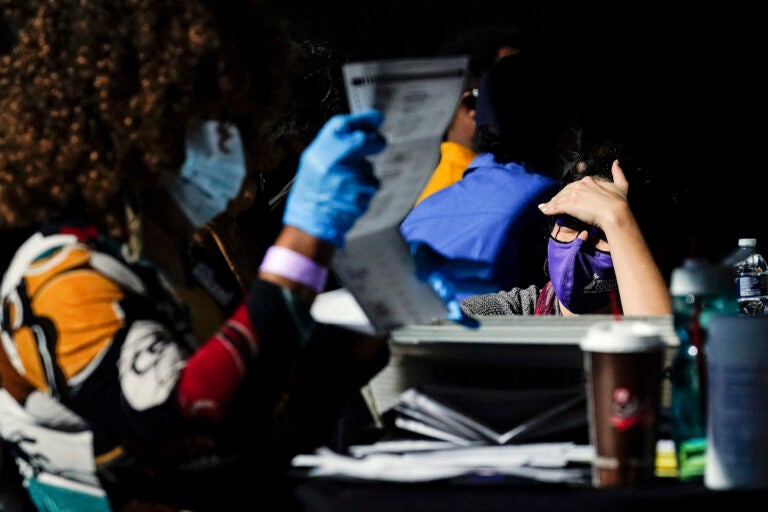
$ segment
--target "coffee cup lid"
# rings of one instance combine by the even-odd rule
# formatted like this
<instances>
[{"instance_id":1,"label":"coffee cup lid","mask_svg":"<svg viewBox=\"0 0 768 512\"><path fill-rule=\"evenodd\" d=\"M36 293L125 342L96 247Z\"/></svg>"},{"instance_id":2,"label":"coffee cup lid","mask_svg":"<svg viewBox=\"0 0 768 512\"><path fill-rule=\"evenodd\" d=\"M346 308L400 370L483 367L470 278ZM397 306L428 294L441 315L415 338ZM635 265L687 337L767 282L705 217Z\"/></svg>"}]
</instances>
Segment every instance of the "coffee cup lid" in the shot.
<instances>
[{"instance_id":1,"label":"coffee cup lid","mask_svg":"<svg viewBox=\"0 0 768 512\"><path fill-rule=\"evenodd\" d=\"M638 320L625 320L621 321L600 321L590 325L580 343L581 350L595 352L642 352L658 350L664 348L665 344L660 330L656 325Z\"/></svg>"}]
</instances>

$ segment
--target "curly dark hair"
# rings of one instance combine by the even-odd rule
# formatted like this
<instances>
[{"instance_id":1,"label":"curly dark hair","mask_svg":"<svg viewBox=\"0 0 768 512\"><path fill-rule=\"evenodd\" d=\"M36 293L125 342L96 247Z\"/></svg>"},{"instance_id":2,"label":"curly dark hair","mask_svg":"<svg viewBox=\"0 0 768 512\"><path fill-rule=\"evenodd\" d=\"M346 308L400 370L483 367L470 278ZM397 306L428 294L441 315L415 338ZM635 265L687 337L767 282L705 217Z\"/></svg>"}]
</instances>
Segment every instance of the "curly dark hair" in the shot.
<instances>
[{"instance_id":1,"label":"curly dark hair","mask_svg":"<svg viewBox=\"0 0 768 512\"><path fill-rule=\"evenodd\" d=\"M300 67L297 49L285 37L281 19L272 16L259 0L166 0L162 2L147 0L28 0L20 7L17 0L0 0L8 25L18 30L10 51L0 62L0 227L17 227L42 222L65 210L79 209L105 224L112 234L123 235L122 195L156 180L165 172L177 172L184 159L184 137L187 126L204 119L234 122L241 132L249 168L270 169L269 132L287 99Z\"/></svg>"},{"instance_id":2,"label":"curly dark hair","mask_svg":"<svg viewBox=\"0 0 768 512\"><path fill-rule=\"evenodd\" d=\"M632 153L634 149L625 142L612 138L608 138L589 147L588 151L581 153L573 153L573 160L568 163L562 179L562 184L566 185L587 176L597 177L609 181L613 181L612 174L612 167L613 161L618 159L626 175L631 177L642 176L642 183L646 183L648 179L648 169L637 160L637 156Z\"/></svg>"},{"instance_id":3,"label":"curly dark hair","mask_svg":"<svg viewBox=\"0 0 768 512\"><path fill-rule=\"evenodd\" d=\"M600 141L590 145L588 150L573 155L573 159L567 166L561 182L563 186L588 176L613 182L612 167L613 161L618 159L629 185L628 201L647 239L652 242L660 232L660 226L668 225L670 220L679 216L681 204L678 192L670 187L667 179L663 179L644 153L643 147L619 137L608 137Z\"/></svg>"},{"instance_id":4,"label":"curly dark hair","mask_svg":"<svg viewBox=\"0 0 768 512\"><path fill-rule=\"evenodd\" d=\"M282 155L282 161L267 176L261 176L258 194L252 207L238 215L237 222L242 227L244 236L251 239L265 250L272 244L282 228L282 218L290 186L298 168L301 154L331 116L349 111L344 86L342 67L348 60L348 53L336 44L292 26L288 31L289 36L299 45L303 73L292 89L292 95L273 131L274 149L277 156Z\"/></svg>"}]
</instances>

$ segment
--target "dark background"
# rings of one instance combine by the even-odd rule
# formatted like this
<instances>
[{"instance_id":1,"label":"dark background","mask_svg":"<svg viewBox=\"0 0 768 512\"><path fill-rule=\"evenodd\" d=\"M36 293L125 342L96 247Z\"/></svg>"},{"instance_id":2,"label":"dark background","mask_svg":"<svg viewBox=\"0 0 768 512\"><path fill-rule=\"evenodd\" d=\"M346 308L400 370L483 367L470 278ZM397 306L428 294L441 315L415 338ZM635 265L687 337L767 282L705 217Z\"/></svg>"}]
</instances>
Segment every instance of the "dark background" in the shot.
<instances>
[{"instance_id":1,"label":"dark background","mask_svg":"<svg viewBox=\"0 0 768 512\"><path fill-rule=\"evenodd\" d=\"M673 2L605 2L497 1L453 2L430 0L359 2L336 0L312 2L296 0L276 3L277 9L298 24L342 47L351 60L410 57L434 55L442 42L470 26L492 24L515 24L527 33L531 43L557 58L565 70L559 83L552 84L552 92L577 93L584 112L618 132L642 133L653 156L652 162L664 186L679 196L679 208L673 215L661 214L650 230L650 237L663 241L672 267L684 256L698 256L717 261L736 245L739 237L756 237L763 253L768 253L768 235L764 221L768 205L762 157L768 147L768 5L724 1L678 5Z\"/></svg>"}]
</instances>

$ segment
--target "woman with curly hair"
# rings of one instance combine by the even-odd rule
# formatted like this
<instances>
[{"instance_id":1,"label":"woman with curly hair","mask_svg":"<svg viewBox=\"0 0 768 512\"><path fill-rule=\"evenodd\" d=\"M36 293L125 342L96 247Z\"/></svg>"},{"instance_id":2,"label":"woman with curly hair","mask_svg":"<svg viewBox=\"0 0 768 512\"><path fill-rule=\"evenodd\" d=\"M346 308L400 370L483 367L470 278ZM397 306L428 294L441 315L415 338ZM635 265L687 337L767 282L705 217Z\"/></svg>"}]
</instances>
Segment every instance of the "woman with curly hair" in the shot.
<instances>
[{"instance_id":1,"label":"woman with curly hair","mask_svg":"<svg viewBox=\"0 0 768 512\"><path fill-rule=\"evenodd\" d=\"M31 498L40 510L138 510L146 503L163 504L163 509L226 510L271 488L265 479L294 453L324 443L345 403L387 362L385 341L313 322L308 311L315 294L323 289L329 262L350 227L365 210L378 185L366 157L384 149L379 111L332 116L302 154L283 216L284 227L264 257L252 283L228 282L215 267L202 265L190 255L190 241L225 212L231 217L258 188L251 185L283 158L275 142L275 124L302 70L297 48L286 37L282 26L257 1L164 0L49 0L24 4L0 0L7 22L16 31L10 52L0 60L0 228L35 230L12 258L0 286L2 343L0 354L0 434L12 445ZM215 303L223 321L210 333L192 323L210 314Z\"/></svg>"},{"instance_id":2,"label":"woman with curly hair","mask_svg":"<svg viewBox=\"0 0 768 512\"><path fill-rule=\"evenodd\" d=\"M536 206L548 219L547 255L545 263L549 279L543 286L532 284L489 293L470 296L461 301L462 311L469 316L526 315L549 315L566 316L589 314L639 315L643 316L670 315L672 311L667 282L645 237L643 226L647 228L652 208L657 208L656 215L665 207L673 206L674 198L655 185L651 170L637 160L636 149L617 139L608 138L592 146L588 154L576 156L566 170L560 191Z\"/></svg>"}]
</instances>

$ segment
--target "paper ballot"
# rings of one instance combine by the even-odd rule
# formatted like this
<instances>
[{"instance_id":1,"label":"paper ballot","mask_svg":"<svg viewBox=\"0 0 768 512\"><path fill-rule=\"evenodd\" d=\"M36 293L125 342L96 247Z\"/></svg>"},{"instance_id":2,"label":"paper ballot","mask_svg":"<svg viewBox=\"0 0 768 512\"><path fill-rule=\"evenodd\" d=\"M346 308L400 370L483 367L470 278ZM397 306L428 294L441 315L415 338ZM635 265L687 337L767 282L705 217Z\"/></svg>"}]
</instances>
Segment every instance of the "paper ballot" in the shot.
<instances>
[{"instance_id":1,"label":"paper ballot","mask_svg":"<svg viewBox=\"0 0 768 512\"><path fill-rule=\"evenodd\" d=\"M438 162L442 136L454 114L462 93L466 73L467 56L380 60L345 64L343 70L348 101L352 112L375 108L384 113L384 122L380 130L388 143L383 153L370 157L380 186L367 211L347 234L345 247L337 252L332 267L341 283L348 289L368 318L375 333L385 333L403 325L426 323L445 317L447 311L445 305L428 284L417 280L413 260L398 227L409 212Z\"/></svg>"}]
</instances>

